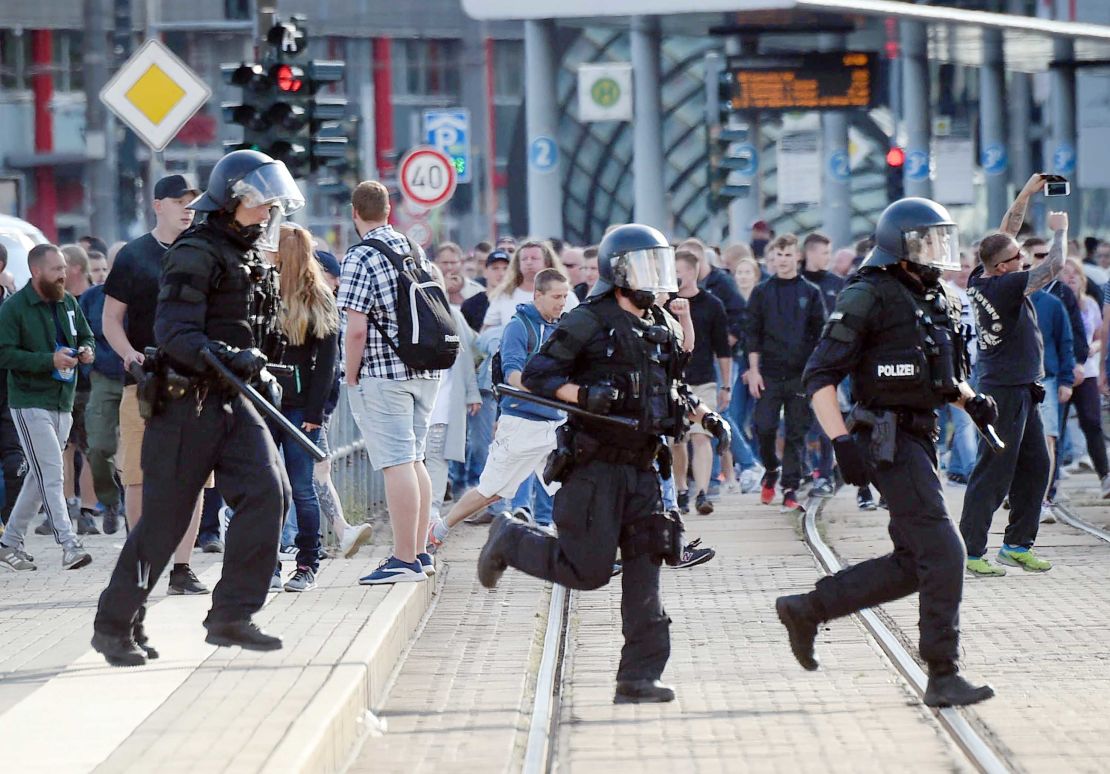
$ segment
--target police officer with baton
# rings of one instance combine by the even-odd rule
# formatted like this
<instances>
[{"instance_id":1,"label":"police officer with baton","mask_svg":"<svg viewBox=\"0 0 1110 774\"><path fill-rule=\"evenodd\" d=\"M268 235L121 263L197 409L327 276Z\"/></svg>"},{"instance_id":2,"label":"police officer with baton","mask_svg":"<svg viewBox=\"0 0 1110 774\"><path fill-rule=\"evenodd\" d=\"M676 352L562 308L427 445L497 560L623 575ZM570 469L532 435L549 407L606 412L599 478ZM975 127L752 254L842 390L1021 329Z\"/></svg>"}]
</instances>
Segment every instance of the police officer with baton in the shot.
<instances>
[{"instance_id":1,"label":"police officer with baton","mask_svg":"<svg viewBox=\"0 0 1110 774\"><path fill-rule=\"evenodd\" d=\"M667 478L669 461L662 436L682 437L690 420L698 421L726 447L730 441L728 424L693 398L681 380L681 350L676 334L678 323L655 304L656 294L677 290L674 252L660 232L645 225L627 224L610 231L599 246L599 279L587 301L565 316L554 333L526 364L521 381L530 392L583 409L571 412L548 468L563 485L555 497L553 515L558 537L503 514L495 518L478 561L479 581L491 589L508 566L576 590L596 589L609 582L618 546L622 557L622 628L625 640L617 675L615 703L669 702L676 693L659 680L669 656L669 622L659 594L660 562L677 563L682 553L681 518L677 511L663 512L656 461ZM609 415L633 421L616 424Z\"/></svg>"},{"instance_id":2,"label":"police officer with baton","mask_svg":"<svg viewBox=\"0 0 1110 774\"><path fill-rule=\"evenodd\" d=\"M236 515L228 527L223 575L212 596L212 607L204 623L209 644L261 650L281 649L282 641L261 631L250 618L264 603L274 565L281 523L289 498L289 488L271 434L256 409L208 362L215 359L245 382L265 380L266 358L259 350L253 327L260 309L276 308L276 299L262 298L273 286L262 250L275 250L282 218L304 205L304 198L284 164L256 151L242 150L225 155L213 168L206 192L188 206L208 217L181 235L164 255L155 325L159 354L152 384L144 385L155 409L147 424L142 453L144 517L128 537L109 584L100 597L91 645L114 666L136 666L155 656L141 631L145 600L189 523L193 504L210 472L215 471L217 488Z\"/></svg>"},{"instance_id":3,"label":"police officer with baton","mask_svg":"<svg viewBox=\"0 0 1110 774\"><path fill-rule=\"evenodd\" d=\"M820 623L919 592L920 652L930 674L924 702L933 707L972 704L994 696L990 686L973 686L958 673L959 615L964 569L964 545L947 512L937 468L937 407L951 402L965 409L980 429L990 434L998 413L992 398L973 392L966 382L966 355L958 337L961 301L938 281L942 271L960 267L957 228L944 208L929 199L909 198L892 203L881 215L876 228L876 247L841 294L802 377L820 425L831 440L845 482L859 486L874 482L888 503L893 552L852 566L818 581L812 593L779 597L775 606L797 660L807 671L819 668L813 647ZM855 405L845 424L837 402L836 386L850 374Z\"/></svg>"}]
</instances>

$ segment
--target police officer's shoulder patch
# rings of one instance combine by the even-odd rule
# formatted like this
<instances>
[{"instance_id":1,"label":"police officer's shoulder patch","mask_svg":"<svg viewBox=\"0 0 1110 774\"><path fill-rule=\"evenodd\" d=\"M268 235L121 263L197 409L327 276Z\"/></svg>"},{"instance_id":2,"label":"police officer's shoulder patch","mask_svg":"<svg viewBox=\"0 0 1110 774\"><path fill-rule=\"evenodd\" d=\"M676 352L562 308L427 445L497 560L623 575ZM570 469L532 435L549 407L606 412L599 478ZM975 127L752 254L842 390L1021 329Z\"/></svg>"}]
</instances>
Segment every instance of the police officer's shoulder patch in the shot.
<instances>
[{"instance_id":1,"label":"police officer's shoulder patch","mask_svg":"<svg viewBox=\"0 0 1110 774\"><path fill-rule=\"evenodd\" d=\"M879 299L872 284L865 281L854 281L842 290L837 299L836 307L829 317L823 334L837 341L848 343L854 342L863 331L867 319Z\"/></svg>"}]
</instances>

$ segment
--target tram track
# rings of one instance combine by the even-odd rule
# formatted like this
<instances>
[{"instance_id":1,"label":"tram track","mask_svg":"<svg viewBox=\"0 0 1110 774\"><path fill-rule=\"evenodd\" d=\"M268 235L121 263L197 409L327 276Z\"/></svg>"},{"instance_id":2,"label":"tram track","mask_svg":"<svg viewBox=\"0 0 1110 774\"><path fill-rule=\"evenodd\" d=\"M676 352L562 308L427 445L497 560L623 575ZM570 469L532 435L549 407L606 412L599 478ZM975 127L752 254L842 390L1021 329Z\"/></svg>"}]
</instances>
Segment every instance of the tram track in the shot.
<instances>
[{"instance_id":1,"label":"tram track","mask_svg":"<svg viewBox=\"0 0 1110 774\"><path fill-rule=\"evenodd\" d=\"M950 707L931 710L939 725L975 768L987 774L1000 774L1014 770L990 742L968 720L959 709ZM904 680L909 683L919 698L923 699L927 682L926 674L891 629L873 609L864 609L857 614L865 627L891 661ZM843 568L840 559L819 533L816 520L828 499L811 497L807 500L802 520L804 542L826 574L833 574ZM1110 533L1104 538L1110 542Z\"/></svg>"},{"instance_id":2,"label":"tram track","mask_svg":"<svg viewBox=\"0 0 1110 774\"><path fill-rule=\"evenodd\" d=\"M529 723L522 769L523 774L544 774L554 769L558 738L558 725L568 642L569 615L573 593L562 585L552 584L541 658L538 666L533 705Z\"/></svg>"},{"instance_id":3,"label":"tram track","mask_svg":"<svg viewBox=\"0 0 1110 774\"><path fill-rule=\"evenodd\" d=\"M1070 507L1057 503L1053 506L1053 510L1059 520L1065 524L1088 534L1104 542L1110 543L1110 532L1091 523L1081 518Z\"/></svg>"}]
</instances>

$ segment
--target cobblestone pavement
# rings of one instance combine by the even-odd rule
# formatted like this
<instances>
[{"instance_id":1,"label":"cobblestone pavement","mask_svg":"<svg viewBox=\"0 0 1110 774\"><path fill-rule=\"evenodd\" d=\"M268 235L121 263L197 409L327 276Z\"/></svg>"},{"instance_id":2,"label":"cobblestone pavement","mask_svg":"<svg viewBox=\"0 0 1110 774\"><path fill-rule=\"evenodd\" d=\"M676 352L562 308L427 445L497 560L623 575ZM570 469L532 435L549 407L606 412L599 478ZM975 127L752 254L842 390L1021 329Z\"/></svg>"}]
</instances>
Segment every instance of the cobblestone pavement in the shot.
<instances>
[{"instance_id":1,"label":"cobblestone pavement","mask_svg":"<svg viewBox=\"0 0 1110 774\"><path fill-rule=\"evenodd\" d=\"M965 712L989 736L1015 770L1033 772L1106 772L1110 749L1106 727L1110 709L1110 545L1064 524L1042 524L1037 542L1038 553L1055 564L1050 573L1032 574L1011 567L1003 578L967 578L961 614L963 662L969 675L989 681L997 691L996 698ZM846 492L829 503L821 518L828 541L845 561L857 561L889 550L886 511L860 513ZM1110 503L1097 498L1097 482L1093 475L1077 475L1063 483L1069 506L1084 518L1105 527L1110 520ZM917 605L915 596L884 606L883 611L911 653L917 652ZM1006 520L1006 511L996 513L988 550L997 552ZM964 488L945 487L950 513L958 521Z\"/></svg>"}]
</instances>

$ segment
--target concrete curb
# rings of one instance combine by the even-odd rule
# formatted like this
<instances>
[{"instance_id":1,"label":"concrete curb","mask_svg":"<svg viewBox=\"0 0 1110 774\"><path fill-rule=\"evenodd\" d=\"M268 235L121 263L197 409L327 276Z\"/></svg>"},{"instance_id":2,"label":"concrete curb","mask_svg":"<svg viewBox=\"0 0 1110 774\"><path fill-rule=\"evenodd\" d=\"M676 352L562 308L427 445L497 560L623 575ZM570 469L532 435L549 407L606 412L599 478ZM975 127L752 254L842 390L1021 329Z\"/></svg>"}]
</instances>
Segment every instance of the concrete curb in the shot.
<instances>
[{"instance_id":1,"label":"concrete curb","mask_svg":"<svg viewBox=\"0 0 1110 774\"><path fill-rule=\"evenodd\" d=\"M307 706L296 723L296 733L289 733L274 749L261 771L268 774L337 772L342 768L364 731L362 720L366 711L380 706L391 674L437 592L434 576L425 582L396 584L374 610L329 677Z\"/></svg>"}]
</instances>

